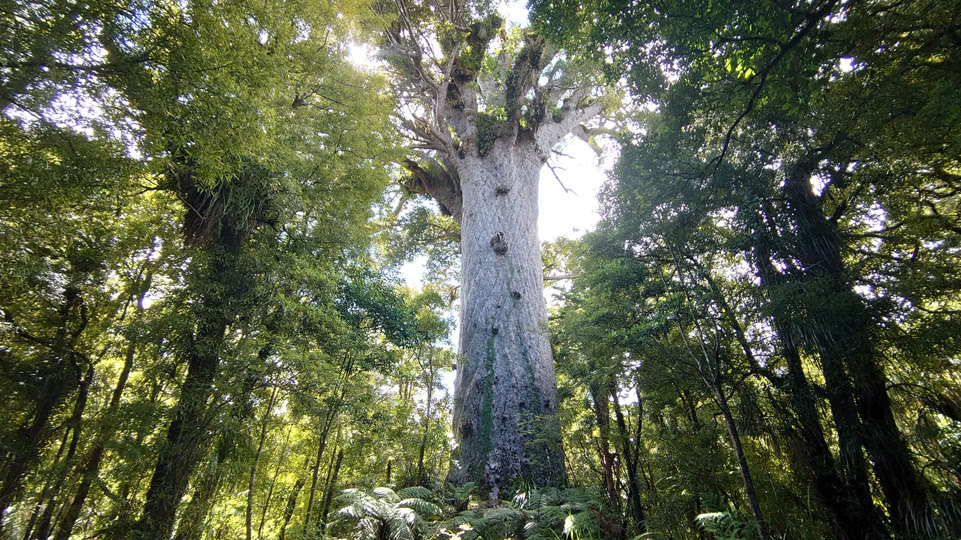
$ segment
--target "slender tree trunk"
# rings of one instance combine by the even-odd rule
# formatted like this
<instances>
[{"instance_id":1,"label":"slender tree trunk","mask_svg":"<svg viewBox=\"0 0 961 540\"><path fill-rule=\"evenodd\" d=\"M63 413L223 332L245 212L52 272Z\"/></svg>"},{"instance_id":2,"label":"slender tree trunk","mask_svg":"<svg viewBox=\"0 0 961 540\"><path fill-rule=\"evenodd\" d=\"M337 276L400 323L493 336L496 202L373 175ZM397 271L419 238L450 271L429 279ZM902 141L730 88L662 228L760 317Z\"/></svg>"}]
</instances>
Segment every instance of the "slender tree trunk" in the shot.
<instances>
[{"instance_id":1,"label":"slender tree trunk","mask_svg":"<svg viewBox=\"0 0 961 540\"><path fill-rule=\"evenodd\" d=\"M692 346L684 326L677 320L677 325L682 340L689 354L696 364L698 373L707 390L711 392L724 417L741 475L746 496L758 530L760 540L770 540L768 526L761 509L750 469L743 450L741 439L724 390L722 379L722 364L721 341L716 333L711 340L709 335L703 330L698 318L699 313L691 313L693 324L696 329L698 351ZM684 283L685 273L681 259L672 247L675 266L689 301L693 302L690 298L690 287ZM713 340L713 349L706 344ZM692 277L691 283L697 281Z\"/></svg>"},{"instance_id":2,"label":"slender tree trunk","mask_svg":"<svg viewBox=\"0 0 961 540\"><path fill-rule=\"evenodd\" d=\"M819 499L830 514L830 523L838 539L859 540L865 538L887 539L888 534L872 503L860 442L856 437L856 429L850 429L850 416L843 413L846 403L843 392L837 392L831 405L833 411L838 411L838 418L848 418L847 422L840 422L846 427L838 431L843 441L841 454L845 464L845 480L839 475L837 465L827 443L817 408L818 399L805 374L798 349L792 334L779 317L775 317L773 325L789 370L782 378L768 372L768 379L780 390L788 393L794 413L791 417L796 424L787 433L794 441L792 449L797 458L792 467L798 475L810 478ZM756 368L758 364L744 332L734 312L709 274L704 272L716 299L723 309L750 364ZM778 283L778 275L770 259L769 248L760 245L754 252L762 287ZM825 378L836 383L836 374Z\"/></svg>"},{"instance_id":3,"label":"slender tree trunk","mask_svg":"<svg viewBox=\"0 0 961 540\"><path fill-rule=\"evenodd\" d=\"M417 475L418 483L423 486L427 484L427 479L424 461L427 443L429 438L430 418L432 402L432 397L434 381L434 374L432 364L432 360L428 359L428 368L430 375L428 378L427 386L426 405L423 423L423 432L419 449L418 458Z\"/></svg>"},{"instance_id":4,"label":"slender tree trunk","mask_svg":"<svg viewBox=\"0 0 961 540\"><path fill-rule=\"evenodd\" d=\"M55 535L55 540L68 540L74 525L79 516L88 495L94 479L97 475L105 452L105 444L110 428L104 428L98 435L93 448L85 464L79 471L81 480L76 493L70 505L60 522ZM132 339L128 343L123 365L105 415L108 420L114 418L118 412L122 394L126 385L132 367L136 349L136 343ZM140 296L140 305L142 305L146 290Z\"/></svg>"},{"instance_id":5,"label":"slender tree trunk","mask_svg":"<svg viewBox=\"0 0 961 540\"><path fill-rule=\"evenodd\" d=\"M312 478L307 507L305 511L304 528L304 538L308 533L312 516L319 476L319 469L326 446L329 432L337 413L337 408L332 407L328 414L318 442L318 448L314 465L312 472Z\"/></svg>"},{"instance_id":6,"label":"slender tree trunk","mask_svg":"<svg viewBox=\"0 0 961 540\"><path fill-rule=\"evenodd\" d=\"M590 390L596 420L599 427L598 452L602 467L602 481L610 507L619 516L621 509L621 502L614 478L614 455L610 450L610 426L609 395L606 384L593 383Z\"/></svg>"},{"instance_id":7,"label":"slender tree trunk","mask_svg":"<svg viewBox=\"0 0 961 540\"><path fill-rule=\"evenodd\" d=\"M24 531L23 540L29 540L33 534L34 529L38 520L44 509L44 504L50 497L52 490L54 479L52 475L48 475L41 490L38 498ZM61 460L70 440L71 430L69 426L65 430L60 442L58 449L52 461L54 469L61 465Z\"/></svg>"},{"instance_id":8,"label":"slender tree trunk","mask_svg":"<svg viewBox=\"0 0 961 540\"><path fill-rule=\"evenodd\" d=\"M920 532L917 526L926 527L930 519L927 496L906 444L896 424L886 386L886 379L872 342L872 319L859 295L853 290L841 252L842 238L836 224L825 218L808 180L814 167L814 162L802 162L791 171L784 184L788 205L801 232L798 257L807 269L805 279L818 282L838 306L835 313L807 333L819 350L822 363L839 366L838 370L847 369L853 389L856 412L860 420L859 435L873 463L873 468L886 500L895 530L910 534Z\"/></svg>"},{"instance_id":9,"label":"slender tree trunk","mask_svg":"<svg viewBox=\"0 0 961 540\"><path fill-rule=\"evenodd\" d=\"M328 461L328 470L325 479L323 488L322 493L326 493L331 481L333 474L334 467L336 459L336 452L331 454L330 458ZM339 440L339 436L338 436L334 446L335 452L338 448Z\"/></svg>"},{"instance_id":10,"label":"slender tree trunk","mask_svg":"<svg viewBox=\"0 0 961 540\"><path fill-rule=\"evenodd\" d=\"M263 538L263 530L265 523L267 514L272 498L276 484L277 479L284 464L289 450L289 439L290 431L288 428L284 441L284 446L281 452L281 458L277 460L277 465L271 480L269 489L261 510L261 514L258 527L258 538Z\"/></svg>"},{"instance_id":11,"label":"slender tree trunk","mask_svg":"<svg viewBox=\"0 0 961 540\"><path fill-rule=\"evenodd\" d=\"M257 448L251 468L248 485L246 513L246 540L252 540L252 520L255 483L258 465L263 449L268 429L269 420L271 415L274 402L279 388L275 386L272 390L268 403L261 422L261 431Z\"/></svg>"},{"instance_id":12,"label":"slender tree trunk","mask_svg":"<svg viewBox=\"0 0 961 540\"><path fill-rule=\"evenodd\" d=\"M796 453L800 458L796 467L802 474L811 476L815 489L821 501L831 514L831 522L838 537L859 540L867 538L889 538L888 534L874 506L867 483L866 470L859 438L851 439L857 434L850 429L849 424L839 431L839 440L847 441L842 447L840 456L843 461L844 478L838 474L838 468L827 444L817 409L817 399L805 375L799 354L791 338L780 325L776 324L776 330L788 365L787 382L784 389L789 393L797 424L797 430L790 433L796 440ZM832 404L832 412L844 406L844 402ZM840 437L842 430L846 436Z\"/></svg>"},{"instance_id":13,"label":"slender tree trunk","mask_svg":"<svg viewBox=\"0 0 961 540\"><path fill-rule=\"evenodd\" d=\"M203 536L224 477L224 463L228 453L225 445L221 442L211 454L207 464L197 475L192 483L194 488L191 500L183 511L173 540L200 540Z\"/></svg>"},{"instance_id":14,"label":"slender tree trunk","mask_svg":"<svg viewBox=\"0 0 961 540\"><path fill-rule=\"evenodd\" d=\"M7 467L6 474L0 489L0 514L21 496L23 478L38 459L50 418L53 414L56 407L67 394L66 388L71 387L69 372L61 375L54 375L45 385L45 389L29 426L18 430L18 441L23 449L15 455ZM5 520L0 519L0 535L3 535L3 525Z\"/></svg>"},{"instance_id":15,"label":"slender tree trunk","mask_svg":"<svg viewBox=\"0 0 961 540\"><path fill-rule=\"evenodd\" d=\"M131 493L136 496L141 484L141 478L135 474L129 474L127 480L122 483L118 491L118 502L111 513L120 524L131 520L135 510L132 508ZM156 408L160 397L165 389L165 381L161 379L153 382L150 386L150 391L146 402L152 407ZM134 432L134 443L137 447L142 446L143 442L149 431L145 426L141 426ZM163 340L157 344L153 360L157 361L163 352Z\"/></svg>"},{"instance_id":16,"label":"slender tree trunk","mask_svg":"<svg viewBox=\"0 0 961 540\"><path fill-rule=\"evenodd\" d=\"M630 435L617 393L617 387L612 384L609 389L612 401L622 449L628 474L628 495L631 502L631 508L634 520L639 530L642 534L646 532L646 521L637 478L637 463L634 458L635 454L631 449ZM638 439L635 444L643 444Z\"/></svg>"},{"instance_id":17,"label":"slender tree trunk","mask_svg":"<svg viewBox=\"0 0 961 540\"><path fill-rule=\"evenodd\" d=\"M636 422L634 438L637 442L634 446L634 451L632 458L635 468L635 479L639 474L643 479L648 495L649 504L653 505L657 495L655 477L654 479L653 471L650 466L645 467L642 461L641 452L647 452L643 441L644 411L644 398L642 395L639 384L635 381L635 391L637 407ZM640 482L638 486L638 491L640 491ZM646 473L644 469L648 469Z\"/></svg>"},{"instance_id":18,"label":"slender tree trunk","mask_svg":"<svg viewBox=\"0 0 961 540\"><path fill-rule=\"evenodd\" d=\"M276 483L277 475L275 474L271 480L267 495L261 509L261 514L258 526L257 535L259 540L263 538L263 529L265 524L267 512L269 508Z\"/></svg>"},{"instance_id":19,"label":"slender tree trunk","mask_svg":"<svg viewBox=\"0 0 961 540\"><path fill-rule=\"evenodd\" d=\"M61 491L73 462L83 429L82 421L89 393L89 388L94 375L94 366L90 365L80 385L73 412L70 422L73 432L70 445L52 492L51 496L41 517L39 526L32 536L38 540L46 540L49 536L55 508L57 495L62 495Z\"/></svg>"},{"instance_id":20,"label":"slender tree trunk","mask_svg":"<svg viewBox=\"0 0 961 540\"><path fill-rule=\"evenodd\" d=\"M333 474L328 484L324 501L321 519L321 533L325 531L330 508L343 458L343 450L342 448L337 452L336 463L334 467Z\"/></svg>"},{"instance_id":21,"label":"slender tree trunk","mask_svg":"<svg viewBox=\"0 0 961 540\"><path fill-rule=\"evenodd\" d=\"M739 467L746 496L756 523L760 540L770 540L770 535L768 526L761 509L748 463L744 453L739 433L726 396L720 385L720 381L715 379L714 393L724 418Z\"/></svg>"},{"instance_id":22,"label":"slender tree trunk","mask_svg":"<svg viewBox=\"0 0 961 540\"><path fill-rule=\"evenodd\" d=\"M497 140L487 156L466 155L458 167L463 193L463 212L461 222L461 306L460 359L457 367L453 424L458 446L451 478L456 484L478 479L493 501L498 500L499 490L524 479L542 487L566 484L566 472L557 411L556 379L546 327L547 314L543 291L541 251L537 231L538 174L542 163L531 141Z\"/></svg>"},{"instance_id":23,"label":"slender tree trunk","mask_svg":"<svg viewBox=\"0 0 961 540\"><path fill-rule=\"evenodd\" d=\"M285 540L286 530L296 507L296 502L299 494L305 483L302 477L298 477L292 490L288 498L284 513L281 529L278 536L279 540Z\"/></svg>"},{"instance_id":24,"label":"slender tree trunk","mask_svg":"<svg viewBox=\"0 0 961 540\"><path fill-rule=\"evenodd\" d=\"M80 382L82 374L78 361L83 359L72 350L88 323L86 306L78 291L70 285L64 292L64 300L58 309L59 323L46 364L49 371L41 375L42 383L38 391L38 397L32 419L17 430L14 447L8 454L9 458L0 468L5 473L0 482L0 538L4 535L4 512L22 495L22 483L26 473L34 468L50 434L49 423L57 408ZM78 311L80 320L74 329L68 328L70 321Z\"/></svg>"}]
</instances>

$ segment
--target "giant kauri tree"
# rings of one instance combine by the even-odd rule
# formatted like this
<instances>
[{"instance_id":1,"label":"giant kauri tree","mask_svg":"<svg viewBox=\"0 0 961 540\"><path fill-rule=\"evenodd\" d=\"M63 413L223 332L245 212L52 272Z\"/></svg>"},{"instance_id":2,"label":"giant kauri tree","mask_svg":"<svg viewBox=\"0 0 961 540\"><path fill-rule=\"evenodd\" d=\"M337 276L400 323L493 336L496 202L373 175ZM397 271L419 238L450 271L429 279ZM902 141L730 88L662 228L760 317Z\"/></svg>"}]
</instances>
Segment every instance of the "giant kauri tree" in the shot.
<instances>
[{"instance_id":1,"label":"giant kauri tree","mask_svg":"<svg viewBox=\"0 0 961 540\"><path fill-rule=\"evenodd\" d=\"M459 447L451 477L457 483L476 481L496 500L498 491L523 479L539 485L562 485L566 480L563 449L557 434L557 396L553 361L545 326L547 316L543 290L541 253L537 232L539 172L560 140L600 113L603 103L593 98L586 69L576 67L540 34L505 27L501 17L469 2L399 2L383 8L396 16L386 34L381 53L390 65L399 98L405 106L397 116L413 150L405 165L409 175L405 185L410 191L430 195L460 226L461 277L460 293L461 317L453 428Z\"/></svg>"}]
</instances>

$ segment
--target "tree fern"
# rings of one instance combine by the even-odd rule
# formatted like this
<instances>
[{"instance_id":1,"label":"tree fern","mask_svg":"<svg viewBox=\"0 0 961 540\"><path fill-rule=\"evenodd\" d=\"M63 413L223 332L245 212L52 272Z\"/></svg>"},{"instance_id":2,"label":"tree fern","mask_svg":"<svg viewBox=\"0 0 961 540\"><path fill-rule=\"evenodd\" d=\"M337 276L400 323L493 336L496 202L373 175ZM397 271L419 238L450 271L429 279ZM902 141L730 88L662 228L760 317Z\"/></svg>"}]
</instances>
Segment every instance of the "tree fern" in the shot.
<instances>
[{"instance_id":1,"label":"tree fern","mask_svg":"<svg viewBox=\"0 0 961 540\"><path fill-rule=\"evenodd\" d=\"M545 490L527 496L527 503L530 513L524 532L525 538L529 540L541 540L563 538L580 539L603 538L619 535L619 525L612 518L602 519L607 513L601 498L591 490L573 488L562 490Z\"/></svg>"},{"instance_id":2,"label":"tree fern","mask_svg":"<svg viewBox=\"0 0 961 540\"><path fill-rule=\"evenodd\" d=\"M710 513L704 513L697 515L695 519L699 527L708 532L712 533L717 540L740 540L744 538L743 531L746 525L745 523L730 512L714 512Z\"/></svg>"},{"instance_id":3,"label":"tree fern","mask_svg":"<svg viewBox=\"0 0 961 540\"><path fill-rule=\"evenodd\" d=\"M448 532L448 536L469 540L495 540L518 539L533 540L584 539L616 537L620 534L619 524L608 515L601 498L592 491L581 489L566 489L547 488L529 490L514 497L511 501L487 510L464 510L444 525L449 530L460 530L455 534Z\"/></svg>"},{"instance_id":4,"label":"tree fern","mask_svg":"<svg viewBox=\"0 0 961 540\"><path fill-rule=\"evenodd\" d=\"M361 490L353 489L345 490L337 499L345 505L338 511L339 515L354 522L357 538L375 540L416 540L428 537L431 529L429 521L443 514L441 507L428 500L433 494L425 488L406 488L398 493L387 487L377 487L369 494Z\"/></svg>"}]
</instances>

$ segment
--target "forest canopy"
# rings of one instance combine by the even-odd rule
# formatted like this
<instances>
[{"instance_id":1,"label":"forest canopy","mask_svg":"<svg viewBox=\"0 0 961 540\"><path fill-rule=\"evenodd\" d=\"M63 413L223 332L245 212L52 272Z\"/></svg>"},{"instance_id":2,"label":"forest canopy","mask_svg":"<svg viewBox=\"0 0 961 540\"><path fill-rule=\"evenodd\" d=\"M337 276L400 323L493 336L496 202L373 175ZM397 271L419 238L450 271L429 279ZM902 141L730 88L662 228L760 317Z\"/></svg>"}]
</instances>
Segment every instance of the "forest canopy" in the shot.
<instances>
[{"instance_id":1,"label":"forest canopy","mask_svg":"<svg viewBox=\"0 0 961 540\"><path fill-rule=\"evenodd\" d=\"M961 7L950 0L681 1L531 0L528 21L516 20L517 7L480 0L199 1L29 0L0 8L0 400L0 539L10 539L626 539L952 539L961 535ZM614 163L600 189L600 220L586 235L542 243L537 232L539 178L564 181L555 159L595 160L568 142L579 138ZM416 286L402 281L413 260L425 275Z\"/></svg>"}]
</instances>

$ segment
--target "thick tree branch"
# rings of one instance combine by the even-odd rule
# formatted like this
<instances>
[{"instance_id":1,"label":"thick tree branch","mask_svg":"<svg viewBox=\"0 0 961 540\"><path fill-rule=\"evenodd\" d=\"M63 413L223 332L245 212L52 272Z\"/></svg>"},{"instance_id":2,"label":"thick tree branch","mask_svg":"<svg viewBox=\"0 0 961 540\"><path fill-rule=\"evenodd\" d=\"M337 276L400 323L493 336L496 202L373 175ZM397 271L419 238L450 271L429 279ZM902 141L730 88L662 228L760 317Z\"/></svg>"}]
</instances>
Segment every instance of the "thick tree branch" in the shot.
<instances>
[{"instance_id":1,"label":"thick tree branch","mask_svg":"<svg viewBox=\"0 0 961 540\"><path fill-rule=\"evenodd\" d=\"M578 125L600 114L603 108L602 102L596 101L578 109L572 97L565 105L563 109L563 115L557 122L545 122L536 130L535 141L538 149L542 154L542 159L546 161L550 150Z\"/></svg>"},{"instance_id":2,"label":"thick tree branch","mask_svg":"<svg viewBox=\"0 0 961 540\"><path fill-rule=\"evenodd\" d=\"M506 78L505 91L505 105L507 109L508 121L514 134L518 131L523 107L527 98L528 93L536 87L540 75L543 70L554 58L556 51L542 36L535 34L528 34L525 39L525 44L517 55L511 69Z\"/></svg>"},{"instance_id":3,"label":"thick tree branch","mask_svg":"<svg viewBox=\"0 0 961 540\"><path fill-rule=\"evenodd\" d=\"M447 120L446 110L448 99L448 93L456 60L460 51L462 43L456 44L451 53L444 71L443 77L436 96L434 105L432 130L441 136L450 154L454 153L453 143L447 131L446 126L441 124Z\"/></svg>"},{"instance_id":4,"label":"thick tree branch","mask_svg":"<svg viewBox=\"0 0 961 540\"><path fill-rule=\"evenodd\" d=\"M460 225L463 205L459 180L448 172L448 168L427 156L421 156L426 166L421 165L411 159L405 159L403 165L411 174L404 186L408 191L428 195L437 201L443 214L452 216Z\"/></svg>"}]
</instances>

